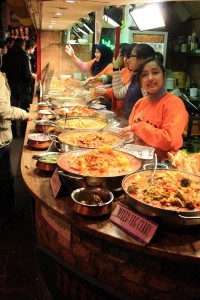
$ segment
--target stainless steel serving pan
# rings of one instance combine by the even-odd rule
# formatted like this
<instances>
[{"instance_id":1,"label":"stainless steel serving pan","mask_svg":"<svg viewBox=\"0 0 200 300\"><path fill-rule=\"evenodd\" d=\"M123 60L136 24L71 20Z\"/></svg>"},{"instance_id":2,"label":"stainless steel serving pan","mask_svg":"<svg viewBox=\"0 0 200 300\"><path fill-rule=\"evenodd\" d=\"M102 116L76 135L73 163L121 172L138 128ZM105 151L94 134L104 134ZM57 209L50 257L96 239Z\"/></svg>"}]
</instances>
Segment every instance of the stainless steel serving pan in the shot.
<instances>
[{"instance_id":1,"label":"stainless steel serving pan","mask_svg":"<svg viewBox=\"0 0 200 300\"><path fill-rule=\"evenodd\" d=\"M146 170L142 170L144 171L139 171L124 177L122 181L122 187L126 195L130 205L137 211L142 214L148 217L152 217L156 221L161 224L166 225L172 227L185 227L197 225L200 225L200 210L183 211L174 209L169 209L159 208L149 204L143 202L131 196L127 189L127 183L134 179L135 174L139 173L141 175L147 173L151 174ZM185 174L186 177L189 176L199 180L200 183L200 177L196 175L191 174L177 170L170 169L166 172L179 172ZM156 173L164 171L157 170Z\"/></svg>"},{"instance_id":2,"label":"stainless steel serving pan","mask_svg":"<svg viewBox=\"0 0 200 300\"><path fill-rule=\"evenodd\" d=\"M86 149L94 149L98 147L102 147L105 143L100 144L96 147L89 143L90 142L84 144L85 137L86 138L92 136L98 135L99 138L105 134L109 135L113 143L108 145L114 148L117 147L123 147L126 143L130 143L131 141L132 140L127 140L126 138L119 134L110 131L106 131L82 130L81 133L79 129L78 131L73 130L75 131L70 131L64 132L58 135L59 136L53 135L51 135L52 141L59 143L59 148L64 152L71 150ZM68 142L64 142L64 140L71 138L69 137L73 137L73 139L81 137L83 139L83 143L82 145L75 143L75 144Z\"/></svg>"},{"instance_id":3,"label":"stainless steel serving pan","mask_svg":"<svg viewBox=\"0 0 200 300\"><path fill-rule=\"evenodd\" d=\"M103 129L111 123L107 120L100 119L92 117L68 117L66 118L62 118L55 121L55 130L57 133L61 133L68 130L78 130L80 131L88 129L89 130L101 130ZM91 121L91 125L88 124L87 127L85 124L85 128L83 125L86 121ZM72 126L69 125L69 122L73 122Z\"/></svg>"},{"instance_id":4,"label":"stainless steel serving pan","mask_svg":"<svg viewBox=\"0 0 200 300\"><path fill-rule=\"evenodd\" d=\"M57 161L57 165L59 173L64 178L69 181L72 181L74 185L78 188L87 186L100 187L113 191L118 191L122 189L121 183L123 178L128 174L126 173L122 173L115 175L97 176L83 175L82 173L76 172L71 168L70 164L69 164L65 162L70 160L71 163L73 163L73 159L75 159L77 155L80 155L85 154L89 151L93 151L91 150L78 150L74 151L70 151L61 155L58 159ZM128 158L130 163L132 172L136 171L137 170L141 167L141 161L130 154L119 150L118 151Z\"/></svg>"}]
</instances>

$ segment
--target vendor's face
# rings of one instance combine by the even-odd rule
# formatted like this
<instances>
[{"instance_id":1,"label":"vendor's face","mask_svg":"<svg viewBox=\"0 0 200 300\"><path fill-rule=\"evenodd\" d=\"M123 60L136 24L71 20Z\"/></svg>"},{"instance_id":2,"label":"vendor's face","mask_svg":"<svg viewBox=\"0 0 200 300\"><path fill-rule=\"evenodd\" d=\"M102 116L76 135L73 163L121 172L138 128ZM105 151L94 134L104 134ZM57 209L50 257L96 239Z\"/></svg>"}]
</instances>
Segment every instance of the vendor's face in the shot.
<instances>
[{"instance_id":1,"label":"vendor's face","mask_svg":"<svg viewBox=\"0 0 200 300\"><path fill-rule=\"evenodd\" d=\"M101 53L100 52L98 49L96 49L95 54L96 61L99 62L101 57Z\"/></svg>"},{"instance_id":2,"label":"vendor's face","mask_svg":"<svg viewBox=\"0 0 200 300\"><path fill-rule=\"evenodd\" d=\"M163 87L165 78L165 73L164 75L160 67L155 61L150 61L152 62L147 63L144 67L140 77L140 81L142 88L144 88L147 93L153 94L157 92Z\"/></svg>"},{"instance_id":3,"label":"vendor's face","mask_svg":"<svg viewBox=\"0 0 200 300\"><path fill-rule=\"evenodd\" d=\"M143 59L139 58L137 58L137 56L136 49L133 49L131 53L131 54L130 58L128 62L128 66L129 70L133 71L137 70L138 67L140 63L141 63Z\"/></svg>"},{"instance_id":4,"label":"vendor's face","mask_svg":"<svg viewBox=\"0 0 200 300\"><path fill-rule=\"evenodd\" d=\"M120 67L124 67L124 57L122 53L121 54L121 50L119 50L119 55L118 55Z\"/></svg>"}]
</instances>

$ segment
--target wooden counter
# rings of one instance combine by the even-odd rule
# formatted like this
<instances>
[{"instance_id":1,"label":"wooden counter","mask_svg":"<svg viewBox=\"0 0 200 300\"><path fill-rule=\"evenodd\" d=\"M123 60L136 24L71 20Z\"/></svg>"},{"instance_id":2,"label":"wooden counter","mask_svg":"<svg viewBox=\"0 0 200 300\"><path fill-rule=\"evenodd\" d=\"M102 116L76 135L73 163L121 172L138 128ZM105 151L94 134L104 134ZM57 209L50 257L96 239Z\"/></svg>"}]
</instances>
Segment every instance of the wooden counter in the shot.
<instances>
[{"instance_id":1,"label":"wooden counter","mask_svg":"<svg viewBox=\"0 0 200 300\"><path fill-rule=\"evenodd\" d=\"M35 132L35 121L28 122L27 129L27 135L24 142L24 147L21 162L21 172L25 183L36 204L36 227L37 243L44 246L66 262L71 264L79 270L105 284L135 299L152 299L153 295L160 295L157 299L200 299L200 227L196 228L172 232L166 229L159 229L154 238L149 245L144 245L125 233L112 223L106 218L100 220L88 219L80 216L72 211L71 204L71 198L67 197L60 199L54 199L50 184L50 175L43 173L36 168L36 160L32 160L32 155L43 151L32 151L27 145L27 138L28 134ZM71 237L69 241L61 241L59 234L44 218L44 211L63 221L70 226ZM36 118L37 112L37 104L32 104L30 111ZM118 202L114 201L113 210Z\"/></svg>"}]
</instances>

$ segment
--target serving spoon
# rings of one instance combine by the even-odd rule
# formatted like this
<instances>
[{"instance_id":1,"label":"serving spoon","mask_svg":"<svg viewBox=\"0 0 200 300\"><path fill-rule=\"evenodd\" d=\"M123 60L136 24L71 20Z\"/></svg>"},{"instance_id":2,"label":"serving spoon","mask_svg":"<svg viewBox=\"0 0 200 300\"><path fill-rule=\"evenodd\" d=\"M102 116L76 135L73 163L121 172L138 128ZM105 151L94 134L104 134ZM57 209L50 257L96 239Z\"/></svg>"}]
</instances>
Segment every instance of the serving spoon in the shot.
<instances>
[{"instance_id":1,"label":"serving spoon","mask_svg":"<svg viewBox=\"0 0 200 300\"><path fill-rule=\"evenodd\" d=\"M148 182L149 184L153 184L154 182L154 175L157 168L157 155L158 154L154 153L154 163L153 161L154 165L153 171L151 175L151 176L148 180Z\"/></svg>"}]
</instances>

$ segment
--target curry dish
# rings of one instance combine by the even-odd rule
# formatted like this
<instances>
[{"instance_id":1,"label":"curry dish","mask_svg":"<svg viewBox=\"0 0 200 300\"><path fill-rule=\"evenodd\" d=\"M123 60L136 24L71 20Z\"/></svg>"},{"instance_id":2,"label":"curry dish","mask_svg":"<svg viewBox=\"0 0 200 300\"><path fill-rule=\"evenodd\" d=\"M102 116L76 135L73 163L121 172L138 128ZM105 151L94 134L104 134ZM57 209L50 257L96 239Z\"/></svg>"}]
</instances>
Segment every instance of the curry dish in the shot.
<instances>
[{"instance_id":1,"label":"curry dish","mask_svg":"<svg viewBox=\"0 0 200 300\"><path fill-rule=\"evenodd\" d=\"M149 184L148 180L151 175L151 172L145 172L137 173L132 175L124 182L124 186L127 193L135 199L153 206L170 210L188 211L195 210L200 210L200 177L190 174L182 172L176 171L156 171L154 180L155 179L153 184Z\"/></svg>"},{"instance_id":2,"label":"curry dish","mask_svg":"<svg viewBox=\"0 0 200 300\"><path fill-rule=\"evenodd\" d=\"M65 119L60 119L57 121L57 125L60 126L64 126L64 128L75 129L100 129L107 125L107 122L103 120L95 118L83 118L79 117L79 118L66 119L66 122Z\"/></svg>"},{"instance_id":3,"label":"curry dish","mask_svg":"<svg viewBox=\"0 0 200 300\"><path fill-rule=\"evenodd\" d=\"M109 146L105 145L104 147L92 150L88 150L82 151L84 150L72 151L67 153L61 156L58 161L58 165L63 169L76 174L87 176L121 176L122 174L126 174L130 173L134 171L140 167L140 162L133 156L129 154L120 151L114 150Z\"/></svg>"},{"instance_id":4,"label":"curry dish","mask_svg":"<svg viewBox=\"0 0 200 300\"><path fill-rule=\"evenodd\" d=\"M68 107L64 108L66 107L56 109L56 114L58 114L62 116L65 116L67 113L67 116L93 116L95 111L94 109L83 107L85 106L76 105L74 106Z\"/></svg>"},{"instance_id":5,"label":"curry dish","mask_svg":"<svg viewBox=\"0 0 200 300\"><path fill-rule=\"evenodd\" d=\"M118 144L122 141L122 138L109 132L105 132L101 131L103 132L92 132L90 133L86 132L75 134L70 132L64 133L59 136L59 140L64 143L75 146L82 147L96 148L101 147L106 144L107 145L114 146Z\"/></svg>"}]
</instances>

